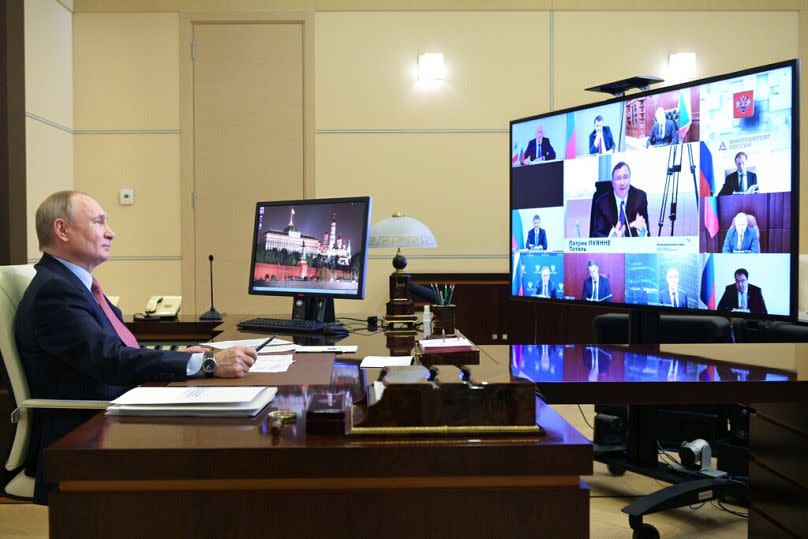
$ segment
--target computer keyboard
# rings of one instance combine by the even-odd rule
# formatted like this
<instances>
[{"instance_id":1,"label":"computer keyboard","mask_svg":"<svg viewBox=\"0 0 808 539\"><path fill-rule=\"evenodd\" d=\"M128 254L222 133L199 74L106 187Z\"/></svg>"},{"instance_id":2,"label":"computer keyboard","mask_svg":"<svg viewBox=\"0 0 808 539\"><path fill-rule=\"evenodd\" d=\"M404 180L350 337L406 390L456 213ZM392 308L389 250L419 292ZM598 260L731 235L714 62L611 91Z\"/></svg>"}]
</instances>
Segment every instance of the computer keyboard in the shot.
<instances>
[{"instance_id":1,"label":"computer keyboard","mask_svg":"<svg viewBox=\"0 0 808 539\"><path fill-rule=\"evenodd\" d=\"M254 318L237 323L239 329L267 332L274 332L278 333L289 332L300 332L307 333L320 332L325 328L327 323L309 320L291 319L259 318Z\"/></svg>"}]
</instances>

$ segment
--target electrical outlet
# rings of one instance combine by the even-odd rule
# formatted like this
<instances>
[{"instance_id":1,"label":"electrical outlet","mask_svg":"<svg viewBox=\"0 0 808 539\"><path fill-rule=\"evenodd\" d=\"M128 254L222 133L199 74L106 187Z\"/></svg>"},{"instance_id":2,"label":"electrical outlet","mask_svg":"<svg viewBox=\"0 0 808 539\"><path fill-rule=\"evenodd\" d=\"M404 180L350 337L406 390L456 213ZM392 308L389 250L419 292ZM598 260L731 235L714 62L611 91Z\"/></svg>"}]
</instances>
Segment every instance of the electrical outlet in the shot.
<instances>
[{"instance_id":1,"label":"electrical outlet","mask_svg":"<svg viewBox=\"0 0 808 539\"><path fill-rule=\"evenodd\" d=\"M122 188L119 192L119 199L121 205L130 205L134 204L134 190L131 188Z\"/></svg>"}]
</instances>

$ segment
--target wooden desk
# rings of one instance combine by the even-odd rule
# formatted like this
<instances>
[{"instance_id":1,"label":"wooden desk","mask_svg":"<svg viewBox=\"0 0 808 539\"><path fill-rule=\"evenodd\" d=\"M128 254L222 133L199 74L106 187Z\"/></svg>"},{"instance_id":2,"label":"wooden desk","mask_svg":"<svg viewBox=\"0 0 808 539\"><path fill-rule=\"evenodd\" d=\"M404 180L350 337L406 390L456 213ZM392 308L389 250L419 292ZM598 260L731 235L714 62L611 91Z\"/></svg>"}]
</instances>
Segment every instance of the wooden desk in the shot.
<instances>
[{"instance_id":1,"label":"wooden desk","mask_svg":"<svg viewBox=\"0 0 808 539\"><path fill-rule=\"evenodd\" d=\"M538 399L536 416L548 435L512 437L357 438L308 432L303 412L306 401L318 392L357 396L361 391L357 364L336 363L330 386L283 386L271 406L298 411L297 424L284 428L279 437L271 436L262 416L252 419L133 418L97 416L54 444L46 452L47 477L60 485L49 503L51 537L293 537L494 537L534 537L538 532L549 537L587 537L589 532L589 492L579 478L592 472L592 444ZM347 338L360 346L360 355L384 353L386 342L382 333ZM487 355L483 360L507 372L508 366ZM233 338L232 329L221 336Z\"/></svg>"},{"instance_id":2,"label":"wooden desk","mask_svg":"<svg viewBox=\"0 0 808 539\"><path fill-rule=\"evenodd\" d=\"M224 322L220 321L200 321L196 315L180 315L177 320L149 320L141 321L127 320L126 325L140 342L163 342L194 343L205 342L213 338L222 331L217 329Z\"/></svg>"}]
</instances>

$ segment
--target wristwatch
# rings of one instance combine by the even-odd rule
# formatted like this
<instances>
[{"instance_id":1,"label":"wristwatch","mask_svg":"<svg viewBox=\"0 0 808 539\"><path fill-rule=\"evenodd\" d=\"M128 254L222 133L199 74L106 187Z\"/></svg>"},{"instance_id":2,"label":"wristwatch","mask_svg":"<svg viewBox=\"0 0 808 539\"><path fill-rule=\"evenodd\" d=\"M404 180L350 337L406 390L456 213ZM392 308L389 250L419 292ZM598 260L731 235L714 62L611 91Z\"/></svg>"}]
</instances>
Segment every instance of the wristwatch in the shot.
<instances>
[{"instance_id":1,"label":"wristwatch","mask_svg":"<svg viewBox=\"0 0 808 539\"><path fill-rule=\"evenodd\" d=\"M211 350L207 350L209 351L204 352L202 366L202 371L206 377L212 377L217 367L217 363L215 359L214 352Z\"/></svg>"}]
</instances>

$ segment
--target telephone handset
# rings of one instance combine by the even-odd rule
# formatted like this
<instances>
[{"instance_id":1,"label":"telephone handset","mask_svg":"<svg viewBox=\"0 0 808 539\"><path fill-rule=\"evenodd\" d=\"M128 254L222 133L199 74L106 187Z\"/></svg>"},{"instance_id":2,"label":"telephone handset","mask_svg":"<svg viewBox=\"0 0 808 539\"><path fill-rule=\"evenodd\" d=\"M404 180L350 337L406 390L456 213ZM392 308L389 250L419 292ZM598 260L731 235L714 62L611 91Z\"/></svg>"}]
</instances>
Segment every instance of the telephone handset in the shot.
<instances>
[{"instance_id":1,"label":"telephone handset","mask_svg":"<svg viewBox=\"0 0 808 539\"><path fill-rule=\"evenodd\" d=\"M145 308L146 317L165 318L174 318L178 315L182 302L182 296L152 296L148 301Z\"/></svg>"}]
</instances>

